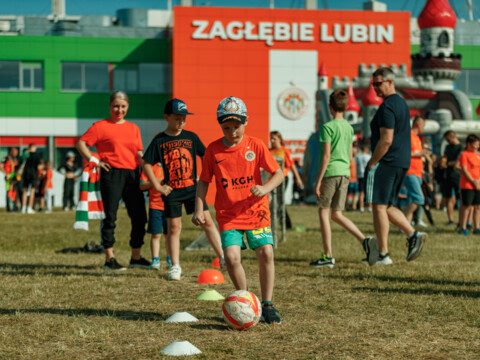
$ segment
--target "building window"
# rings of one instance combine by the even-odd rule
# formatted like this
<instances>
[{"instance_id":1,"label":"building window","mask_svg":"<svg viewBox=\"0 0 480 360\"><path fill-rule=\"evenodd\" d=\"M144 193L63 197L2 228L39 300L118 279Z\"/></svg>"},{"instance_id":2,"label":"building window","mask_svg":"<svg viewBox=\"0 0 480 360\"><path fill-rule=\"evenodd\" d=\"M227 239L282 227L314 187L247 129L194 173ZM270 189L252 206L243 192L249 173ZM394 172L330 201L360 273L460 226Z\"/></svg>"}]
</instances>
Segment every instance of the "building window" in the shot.
<instances>
[{"instance_id":1,"label":"building window","mask_svg":"<svg viewBox=\"0 0 480 360\"><path fill-rule=\"evenodd\" d=\"M43 91L44 86L43 73L43 64L39 62L6 61L0 61L0 90L7 91Z\"/></svg>"},{"instance_id":2,"label":"building window","mask_svg":"<svg viewBox=\"0 0 480 360\"><path fill-rule=\"evenodd\" d=\"M116 64L113 73L113 84L114 90L122 90L128 93L170 93L172 88L171 83L171 64L145 63L141 63L137 64Z\"/></svg>"},{"instance_id":3,"label":"building window","mask_svg":"<svg viewBox=\"0 0 480 360\"><path fill-rule=\"evenodd\" d=\"M109 74L108 63L98 63L62 62L62 90L68 91L89 92L97 92L101 93L110 91L109 80Z\"/></svg>"},{"instance_id":4,"label":"building window","mask_svg":"<svg viewBox=\"0 0 480 360\"><path fill-rule=\"evenodd\" d=\"M462 69L461 75L459 77L455 82L456 89L464 91L469 97L473 97L480 98L480 69Z\"/></svg>"},{"instance_id":5,"label":"building window","mask_svg":"<svg viewBox=\"0 0 480 360\"><path fill-rule=\"evenodd\" d=\"M450 45L449 35L448 35L447 31L443 31L440 35L438 39L438 47L443 48L448 48Z\"/></svg>"},{"instance_id":6,"label":"building window","mask_svg":"<svg viewBox=\"0 0 480 360\"><path fill-rule=\"evenodd\" d=\"M114 90L121 90L127 92L127 93L138 92L138 69L136 64L131 66L118 66L114 68L113 73L113 84Z\"/></svg>"}]
</instances>

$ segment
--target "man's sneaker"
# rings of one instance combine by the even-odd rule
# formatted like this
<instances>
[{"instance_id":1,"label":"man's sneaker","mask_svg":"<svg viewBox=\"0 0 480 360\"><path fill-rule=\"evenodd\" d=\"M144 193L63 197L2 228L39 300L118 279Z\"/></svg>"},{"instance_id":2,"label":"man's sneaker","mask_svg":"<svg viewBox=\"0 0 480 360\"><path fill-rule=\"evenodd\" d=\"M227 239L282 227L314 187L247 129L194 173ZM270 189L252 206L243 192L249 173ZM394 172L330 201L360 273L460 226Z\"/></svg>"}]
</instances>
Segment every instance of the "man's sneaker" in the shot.
<instances>
[{"instance_id":1,"label":"man's sneaker","mask_svg":"<svg viewBox=\"0 0 480 360\"><path fill-rule=\"evenodd\" d=\"M126 270L126 267L123 266L118 263L115 258L110 258L112 259L107 260L104 265L103 268L105 270L124 271Z\"/></svg>"},{"instance_id":2,"label":"man's sneaker","mask_svg":"<svg viewBox=\"0 0 480 360\"><path fill-rule=\"evenodd\" d=\"M149 266L150 269L160 270L160 263L159 259L156 259L152 260L152 261Z\"/></svg>"},{"instance_id":3,"label":"man's sneaker","mask_svg":"<svg viewBox=\"0 0 480 360\"><path fill-rule=\"evenodd\" d=\"M263 305L262 306L262 313L261 320L266 323L269 324L274 324L279 325L281 324L281 320L278 314L278 312L272 304L265 304Z\"/></svg>"},{"instance_id":4,"label":"man's sneaker","mask_svg":"<svg viewBox=\"0 0 480 360\"><path fill-rule=\"evenodd\" d=\"M407 239L408 252L406 260L411 261L417 258L420 254L426 241L428 235L426 233L415 231L413 235Z\"/></svg>"},{"instance_id":5,"label":"man's sneaker","mask_svg":"<svg viewBox=\"0 0 480 360\"><path fill-rule=\"evenodd\" d=\"M319 259L310 263L309 265L312 267L320 268L325 267L334 268L335 266L335 259L332 257L326 257L325 253L323 253Z\"/></svg>"},{"instance_id":6,"label":"man's sneaker","mask_svg":"<svg viewBox=\"0 0 480 360\"><path fill-rule=\"evenodd\" d=\"M139 257L141 258L136 260L134 259L132 257L129 266L129 268L136 268L149 269L150 267L150 262L148 262L145 258L141 257Z\"/></svg>"},{"instance_id":7,"label":"man's sneaker","mask_svg":"<svg viewBox=\"0 0 480 360\"><path fill-rule=\"evenodd\" d=\"M459 229L457 232L459 235L468 236L470 235L468 231L466 230L468 229Z\"/></svg>"},{"instance_id":8,"label":"man's sneaker","mask_svg":"<svg viewBox=\"0 0 480 360\"><path fill-rule=\"evenodd\" d=\"M169 271L168 276L168 280L180 280L181 276L182 270L179 264L173 264Z\"/></svg>"},{"instance_id":9,"label":"man's sneaker","mask_svg":"<svg viewBox=\"0 0 480 360\"><path fill-rule=\"evenodd\" d=\"M393 262L388 253L383 255L381 254L379 254L379 258L376 262L375 265L391 265Z\"/></svg>"},{"instance_id":10,"label":"man's sneaker","mask_svg":"<svg viewBox=\"0 0 480 360\"><path fill-rule=\"evenodd\" d=\"M375 264L379 258L378 241L376 238L372 237L366 237L362 244L364 248L367 258L369 265L371 266L375 265Z\"/></svg>"},{"instance_id":11,"label":"man's sneaker","mask_svg":"<svg viewBox=\"0 0 480 360\"><path fill-rule=\"evenodd\" d=\"M172 266L172 263L171 258L172 257L168 256L166 258L166 265L169 270Z\"/></svg>"}]
</instances>

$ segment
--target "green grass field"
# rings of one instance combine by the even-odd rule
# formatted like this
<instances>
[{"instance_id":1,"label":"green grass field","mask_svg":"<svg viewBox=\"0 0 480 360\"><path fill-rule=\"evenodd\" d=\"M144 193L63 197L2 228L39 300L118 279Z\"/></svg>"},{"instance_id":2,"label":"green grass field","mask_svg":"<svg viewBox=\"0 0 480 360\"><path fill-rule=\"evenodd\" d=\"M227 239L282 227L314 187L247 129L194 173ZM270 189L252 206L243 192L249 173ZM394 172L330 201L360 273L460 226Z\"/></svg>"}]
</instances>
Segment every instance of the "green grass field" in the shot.
<instances>
[{"instance_id":1,"label":"green grass field","mask_svg":"<svg viewBox=\"0 0 480 360\"><path fill-rule=\"evenodd\" d=\"M61 213L25 215L1 212L0 257L0 359L159 359L161 350L175 340L188 340L204 353L190 358L215 359L480 359L480 271L479 252L480 236L461 237L445 226L447 218L444 212L433 212L438 226L428 228L429 238L421 256L410 264L406 262L406 238L394 227L391 232L390 251L394 264L387 267L370 267L359 262L365 256L355 239L333 224L333 247L337 265L334 269L314 269L307 265L322 253L319 225L315 207L288 207L294 225L306 226L306 232L288 231L286 243L280 243L276 253L276 283L274 302L282 318L281 326L259 325L245 332L230 330L221 317L221 301L200 301L195 298L205 290L212 287L225 296L235 290L227 274L225 284L208 286L196 283L199 272L211 267L214 251L181 252L183 279L179 282L167 282L164 261L160 272L136 269L120 273L105 272L101 268L105 257L95 254L59 254L54 251L67 247L82 246L88 241L99 241L98 222L92 222L90 232L72 230L74 213ZM130 253L128 245L129 222L124 209L120 209L117 231L116 258L123 264L128 264ZM259 295L258 269L254 252L248 250L242 253L250 290ZM373 232L371 213L348 213L367 236ZM187 311L200 320L196 323L168 324L163 321L177 311ZM182 237L182 250L200 233L185 216ZM147 235L143 254L150 260L149 239Z\"/></svg>"}]
</instances>

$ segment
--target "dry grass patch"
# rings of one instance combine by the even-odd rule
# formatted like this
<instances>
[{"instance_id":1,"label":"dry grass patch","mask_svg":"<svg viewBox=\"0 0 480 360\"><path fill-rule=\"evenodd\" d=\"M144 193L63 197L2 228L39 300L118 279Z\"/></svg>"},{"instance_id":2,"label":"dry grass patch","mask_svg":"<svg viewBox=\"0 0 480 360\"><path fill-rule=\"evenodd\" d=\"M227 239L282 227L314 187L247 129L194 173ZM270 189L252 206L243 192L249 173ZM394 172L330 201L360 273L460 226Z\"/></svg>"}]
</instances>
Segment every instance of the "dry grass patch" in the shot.
<instances>
[{"instance_id":1,"label":"dry grass patch","mask_svg":"<svg viewBox=\"0 0 480 360\"><path fill-rule=\"evenodd\" d=\"M103 256L94 254L59 254L54 251L67 247L82 246L88 241L99 241L98 222L92 222L90 232L72 231L73 213L22 215L2 212L2 229L0 240L0 359L158 359L160 350L175 340L188 340L204 353L196 358L213 359L465 359L480 358L480 317L478 307L480 292L478 252L480 236L461 237L445 226L447 216L442 212L433 213L438 225L428 229L430 237L420 258L412 263L406 263L405 237L394 227L391 232L390 252L395 264L387 267L369 267L359 262L364 256L360 245L338 225L333 225L334 250L337 266L333 269L314 269L307 265L322 253L316 208L291 206L289 212L294 223L304 225L306 232L289 231L287 243L281 243L276 251L276 285L274 301L282 316L282 326L259 325L245 332L231 331L220 316L221 302L197 301L196 297L209 287L195 282L201 271L208 268L214 257L213 251L182 252L183 279L179 282L167 282L164 261L160 272L135 269L116 274L102 271ZM129 224L125 211L120 209L117 231L116 257L123 265L129 262L128 234ZM256 259L253 251L245 251L243 260L251 290L260 296ZM368 235L373 231L371 213L345 213ZM176 311L187 311L199 319L197 323L167 324L163 321ZM200 232L185 217L181 248L188 245ZM225 296L235 290L227 275L225 284L211 286ZM149 257L148 236L145 236L144 256Z\"/></svg>"}]
</instances>

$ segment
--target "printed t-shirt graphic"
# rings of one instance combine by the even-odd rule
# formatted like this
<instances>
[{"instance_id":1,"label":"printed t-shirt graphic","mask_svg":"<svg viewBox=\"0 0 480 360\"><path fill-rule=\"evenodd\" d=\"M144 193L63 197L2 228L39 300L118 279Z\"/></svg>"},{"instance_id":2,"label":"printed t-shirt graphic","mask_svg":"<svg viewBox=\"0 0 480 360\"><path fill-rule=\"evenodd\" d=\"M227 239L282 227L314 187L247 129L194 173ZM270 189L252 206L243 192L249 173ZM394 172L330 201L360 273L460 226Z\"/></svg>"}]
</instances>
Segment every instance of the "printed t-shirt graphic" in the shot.
<instances>
[{"instance_id":1,"label":"printed t-shirt graphic","mask_svg":"<svg viewBox=\"0 0 480 360\"><path fill-rule=\"evenodd\" d=\"M271 173L280 168L266 146L261 140L245 135L239 145L232 147L224 146L221 138L208 145L205 155L203 167L200 179L208 183L215 177L217 191L215 200L216 218L219 225L220 231L236 229L241 230L251 230L271 226L268 196L258 198L251 194L250 190L254 185L262 185L260 167Z\"/></svg>"},{"instance_id":2,"label":"printed t-shirt graphic","mask_svg":"<svg viewBox=\"0 0 480 360\"><path fill-rule=\"evenodd\" d=\"M459 161L461 168L466 167L469 173L475 180L480 178L480 154L475 152L467 151L463 151L459 157ZM460 188L465 189L476 190L475 186L464 176L462 171L460 182Z\"/></svg>"},{"instance_id":3,"label":"printed t-shirt graphic","mask_svg":"<svg viewBox=\"0 0 480 360\"><path fill-rule=\"evenodd\" d=\"M149 209L164 210L164 203L162 197L162 195L158 192L152 187L148 189L149 193ZM163 179L164 177L163 169L160 163L158 163L154 165L153 164L152 169L154 174L157 179ZM147 177L143 171L140 178L140 182L147 182L149 181Z\"/></svg>"},{"instance_id":4,"label":"printed t-shirt graphic","mask_svg":"<svg viewBox=\"0 0 480 360\"><path fill-rule=\"evenodd\" d=\"M131 122L126 121L120 124L117 124L107 119L99 121L95 122L80 139L86 142L87 146L95 146L102 161L109 163L113 168L134 170L140 165L138 159L137 153L143 149L139 127Z\"/></svg>"},{"instance_id":5,"label":"printed t-shirt graphic","mask_svg":"<svg viewBox=\"0 0 480 360\"><path fill-rule=\"evenodd\" d=\"M196 184L196 156L204 156L205 152L205 147L197 135L192 132L183 130L178 136L170 136L162 132L155 137L147 149L143 158L148 163L153 164L160 162L164 170L165 182L174 189L181 189L191 187Z\"/></svg>"}]
</instances>

